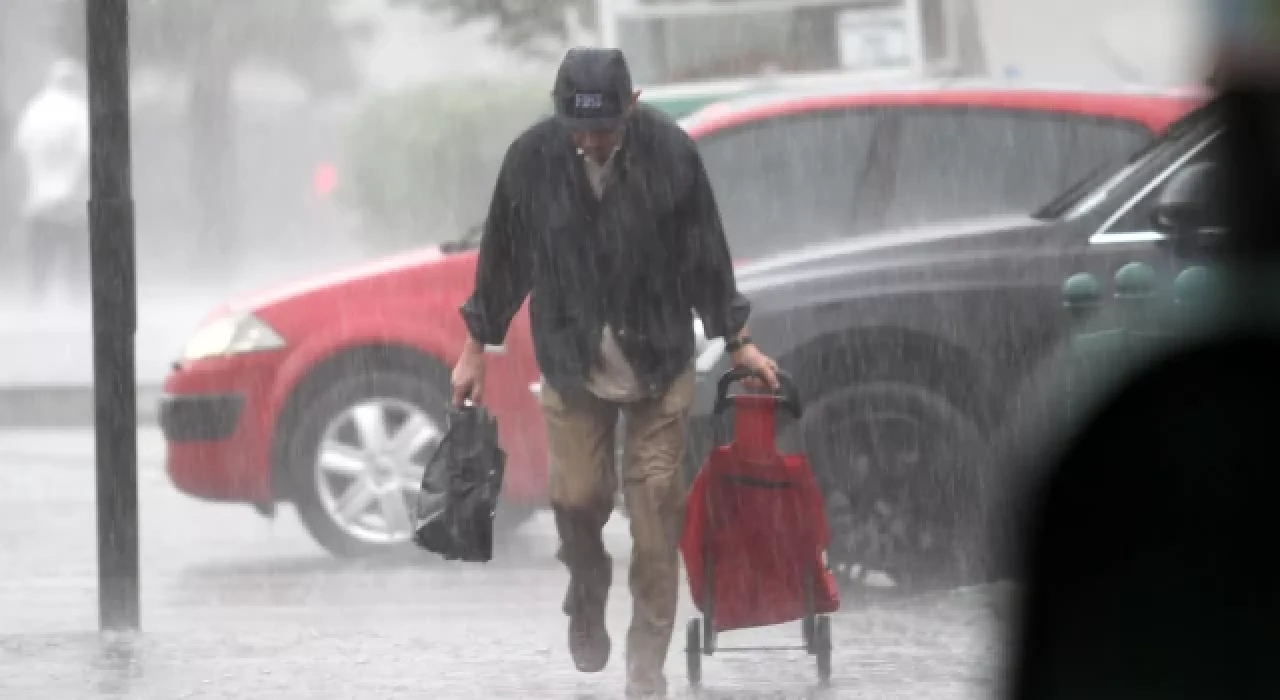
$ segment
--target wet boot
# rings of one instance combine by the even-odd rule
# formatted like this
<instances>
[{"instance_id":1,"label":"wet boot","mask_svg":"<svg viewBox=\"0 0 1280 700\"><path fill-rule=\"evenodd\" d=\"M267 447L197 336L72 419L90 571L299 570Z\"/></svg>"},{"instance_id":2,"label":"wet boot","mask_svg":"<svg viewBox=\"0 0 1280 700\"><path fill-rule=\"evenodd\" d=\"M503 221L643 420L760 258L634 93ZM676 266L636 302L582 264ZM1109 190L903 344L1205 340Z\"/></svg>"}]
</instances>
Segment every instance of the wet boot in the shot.
<instances>
[{"instance_id":1,"label":"wet boot","mask_svg":"<svg viewBox=\"0 0 1280 700\"><path fill-rule=\"evenodd\" d=\"M589 513L580 513L557 508L555 511L561 542L557 558L566 565L570 575L570 581L563 605L563 612L569 617L568 634L569 649L577 670L586 673L600 672L606 667L611 653L611 641L606 628L606 606L612 579L612 560L604 549L600 534L600 519Z\"/></svg>"},{"instance_id":2,"label":"wet boot","mask_svg":"<svg viewBox=\"0 0 1280 700\"><path fill-rule=\"evenodd\" d=\"M607 631L605 618L608 593L611 582L611 561L606 557L603 563L571 572L569 586L563 606L564 613L569 617L568 636L569 648L576 667L580 672L593 673L602 671L607 664L611 651L611 641Z\"/></svg>"},{"instance_id":3,"label":"wet boot","mask_svg":"<svg viewBox=\"0 0 1280 700\"><path fill-rule=\"evenodd\" d=\"M665 697L667 692L667 683L664 671L664 663L669 640L663 636L644 632L642 627L634 625L628 635L626 655L627 657L626 696L629 700L635 698L653 699Z\"/></svg>"},{"instance_id":4,"label":"wet boot","mask_svg":"<svg viewBox=\"0 0 1280 700\"><path fill-rule=\"evenodd\" d=\"M631 700L655 700L667 697L667 682L662 671L647 672L636 669L629 669L626 687L626 699Z\"/></svg>"}]
</instances>

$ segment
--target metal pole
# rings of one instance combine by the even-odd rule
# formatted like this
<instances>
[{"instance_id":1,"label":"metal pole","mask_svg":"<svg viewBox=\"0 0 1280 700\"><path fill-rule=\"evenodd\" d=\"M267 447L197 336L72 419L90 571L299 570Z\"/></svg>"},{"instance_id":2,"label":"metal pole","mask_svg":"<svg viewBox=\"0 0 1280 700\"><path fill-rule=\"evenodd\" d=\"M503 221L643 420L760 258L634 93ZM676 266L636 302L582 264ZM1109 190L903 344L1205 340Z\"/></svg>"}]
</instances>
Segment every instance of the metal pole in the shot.
<instances>
[{"instance_id":1,"label":"metal pole","mask_svg":"<svg viewBox=\"0 0 1280 700\"><path fill-rule=\"evenodd\" d=\"M89 211L94 351L95 432L99 569L99 608L101 629L137 629L140 622L134 333L136 326L134 215L132 195L129 97L128 23L127 0L86 0L90 125L90 192Z\"/></svg>"}]
</instances>

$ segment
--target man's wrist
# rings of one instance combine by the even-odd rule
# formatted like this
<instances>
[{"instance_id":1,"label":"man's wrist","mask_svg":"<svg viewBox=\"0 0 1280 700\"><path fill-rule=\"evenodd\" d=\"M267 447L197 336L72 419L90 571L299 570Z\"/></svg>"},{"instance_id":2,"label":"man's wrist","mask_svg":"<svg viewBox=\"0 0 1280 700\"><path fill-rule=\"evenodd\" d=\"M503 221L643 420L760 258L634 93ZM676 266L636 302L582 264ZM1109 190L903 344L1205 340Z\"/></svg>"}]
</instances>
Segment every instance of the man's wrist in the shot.
<instances>
[{"instance_id":1,"label":"man's wrist","mask_svg":"<svg viewBox=\"0 0 1280 700\"><path fill-rule=\"evenodd\" d=\"M468 335L463 348L464 354L484 356L485 346Z\"/></svg>"},{"instance_id":2,"label":"man's wrist","mask_svg":"<svg viewBox=\"0 0 1280 700\"><path fill-rule=\"evenodd\" d=\"M726 340L725 349L732 355L736 355L753 343L751 337L744 332L742 332Z\"/></svg>"}]
</instances>

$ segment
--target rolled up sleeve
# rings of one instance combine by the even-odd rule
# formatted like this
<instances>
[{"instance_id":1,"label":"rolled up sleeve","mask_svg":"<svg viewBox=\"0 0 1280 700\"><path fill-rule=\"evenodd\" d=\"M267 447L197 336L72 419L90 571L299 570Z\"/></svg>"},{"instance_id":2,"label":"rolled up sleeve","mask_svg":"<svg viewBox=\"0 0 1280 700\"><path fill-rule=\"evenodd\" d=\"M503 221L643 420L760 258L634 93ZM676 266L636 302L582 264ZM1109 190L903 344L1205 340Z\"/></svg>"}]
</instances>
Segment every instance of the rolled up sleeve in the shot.
<instances>
[{"instance_id":1,"label":"rolled up sleeve","mask_svg":"<svg viewBox=\"0 0 1280 700\"><path fill-rule=\"evenodd\" d=\"M508 152L499 173L483 230L480 246L473 293L461 307L460 312L472 338L483 345L502 345L513 318L523 303L532 286L532 272L529 251L528 233L525 229L514 145Z\"/></svg>"},{"instance_id":2,"label":"rolled up sleeve","mask_svg":"<svg viewBox=\"0 0 1280 700\"><path fill-rule=\"evenodd\" d=\"M751 312L751 304L737 289L733 263L714 193L700 156L692 147L687 163L691 179L683 207L688 247L688 256L685 266L685 288L689 290L694 310L701 319L706 338L730 338L738 335L746 325Z\"/></svg>"}]
</instances>

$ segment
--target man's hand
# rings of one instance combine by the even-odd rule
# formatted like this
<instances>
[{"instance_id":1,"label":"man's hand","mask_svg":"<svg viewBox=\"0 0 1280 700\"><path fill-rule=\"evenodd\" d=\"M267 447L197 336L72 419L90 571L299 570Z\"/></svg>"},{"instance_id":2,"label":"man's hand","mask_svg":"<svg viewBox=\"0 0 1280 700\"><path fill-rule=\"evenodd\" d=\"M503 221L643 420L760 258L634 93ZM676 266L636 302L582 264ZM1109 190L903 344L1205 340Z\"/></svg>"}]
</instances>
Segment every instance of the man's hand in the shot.
<instances>
[{"instance_id":1,"label":"man's hand","mask_svg":"<svg viewBox=\"0 0 1280 700\"><path fill-rule=\"evenodd\" d=\"M468 398L475 403L480 403L482 399L486 365L484 346L469 337L453 370L451 379L452 387L452 400L455 407L461 406Z\"/></svg>"},{"instance_id":2,"label":"man's hand","mask_svg":"<svg viewBox=\"0 0 1280 700\"><path fill-rule=\"evenodd\" d=\"M751 371L761 379L747 379L744 384L753 390L760 391L766 389L776 391L780 388L777 372L778 368L776 362L760 351L755 345L749 343L744 345L731 355L732 364L736 367L741 367Z\"/></svg>"}]
</instances>

